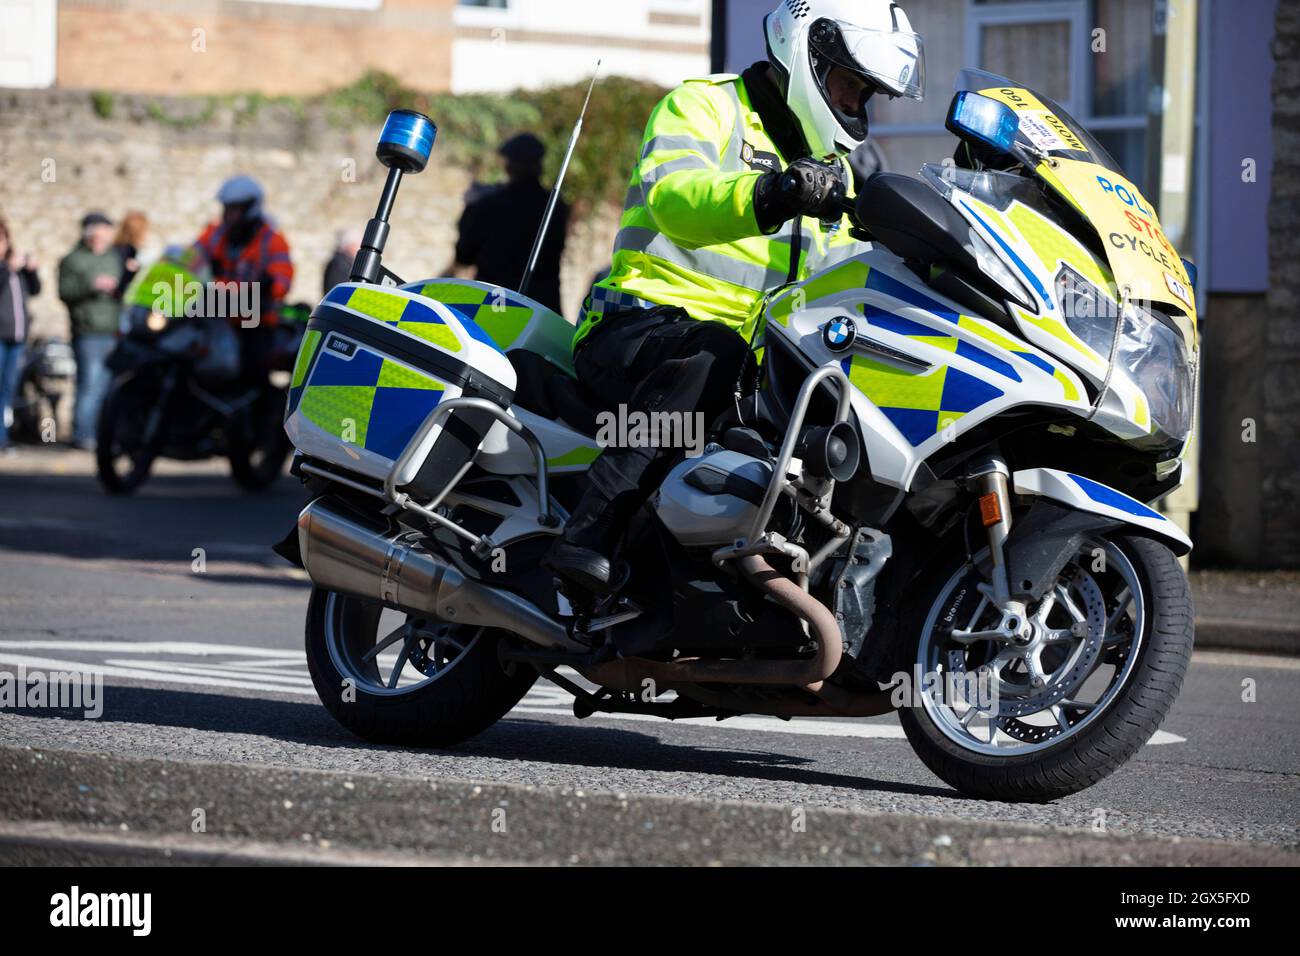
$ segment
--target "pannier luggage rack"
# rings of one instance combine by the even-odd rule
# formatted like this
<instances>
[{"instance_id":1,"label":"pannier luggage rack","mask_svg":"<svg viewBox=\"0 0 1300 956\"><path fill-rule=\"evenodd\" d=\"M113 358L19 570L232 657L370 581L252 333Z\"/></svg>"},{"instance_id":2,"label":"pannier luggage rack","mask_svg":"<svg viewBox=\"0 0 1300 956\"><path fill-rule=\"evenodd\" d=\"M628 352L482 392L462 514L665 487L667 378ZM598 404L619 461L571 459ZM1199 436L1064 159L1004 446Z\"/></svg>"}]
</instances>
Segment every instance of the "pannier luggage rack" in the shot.
<instances>
[{"instance_id":1,"label":"pannier luggage rack","mask_svg":"<svg viewBox=\"0 0 1300 956\"><path fill-rule=\"evenodd\" d=\"M475 554L482 559L488 558L497 546L488 535L478 536L437 512L437 508L473 465L473 456L455 474L442 490L426 505L419 504L407 493L396 490L397 477L407 466L430 432L445 418L458 409L482 411L491 415L520 437L527 445L537 464L538 523L551 529L559 524L558 518L550 511L547 463L544 450L535 435L521 422L498 405L477 397L459 397L441 402L431 411L387 474L381 491L312 464L302 464L302 470L387 501L406 511L415 513L471 542Z\"/></svg>"}]
</instances>

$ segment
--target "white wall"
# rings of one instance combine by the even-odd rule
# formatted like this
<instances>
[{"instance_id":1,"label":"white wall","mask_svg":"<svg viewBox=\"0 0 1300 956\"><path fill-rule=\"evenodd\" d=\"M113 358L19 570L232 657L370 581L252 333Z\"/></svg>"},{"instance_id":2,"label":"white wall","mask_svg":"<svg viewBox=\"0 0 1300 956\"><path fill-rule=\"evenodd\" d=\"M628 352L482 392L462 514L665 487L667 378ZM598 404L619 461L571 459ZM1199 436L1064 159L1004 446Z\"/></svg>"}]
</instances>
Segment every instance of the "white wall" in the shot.
<instances>
[{"instance_id":1,"label":"white wall","mask_svg":"<svg viewBox=\"0 0 1300 956\"><path fill-rule=\"evenodd\" d=\"M0 88L35 88L52 86L55 80L55 59L57 35L56 0L0 0Z\"/></svg>"},{"instance_id":2,"label":"white wall","mask_svg":"<svg viewBox=\"0 0 1300 956\"><path fill-rule=\"evenodd\" d=\"M453 47L452 92L501 91L575 82L590 75L598 58L602 60L601 74L637 77L671 87L687 77L709 73L710 0L515 0L507 9L456 7L457 38ZM652 23L652 17L663 14L698 19L697 23Z\"/></svg>"}]
</instances>

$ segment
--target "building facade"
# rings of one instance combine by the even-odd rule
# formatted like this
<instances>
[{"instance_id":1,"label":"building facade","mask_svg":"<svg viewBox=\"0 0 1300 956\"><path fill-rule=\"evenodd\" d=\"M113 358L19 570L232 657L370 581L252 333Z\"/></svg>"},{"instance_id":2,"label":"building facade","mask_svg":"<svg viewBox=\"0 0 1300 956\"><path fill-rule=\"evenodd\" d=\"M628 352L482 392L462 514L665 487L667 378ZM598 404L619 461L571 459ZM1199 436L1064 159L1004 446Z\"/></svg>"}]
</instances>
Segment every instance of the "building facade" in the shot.
<instances>
[{"instance_id":1,"label":"building facade","mask_svg":"<svg viewBox=\"0 0 1300 956\"><path fill-rule=\"evenodd\" d=\"M363 0L0 0L0 87L58 87L152 94L309 94L346 85L369 70L384 70L416 89L462 93L511 90L572 82L590 75L598 57L603 60L602 71L669 85L684 76L709 70L710 0Z\"/></svg>"}]
</instances>

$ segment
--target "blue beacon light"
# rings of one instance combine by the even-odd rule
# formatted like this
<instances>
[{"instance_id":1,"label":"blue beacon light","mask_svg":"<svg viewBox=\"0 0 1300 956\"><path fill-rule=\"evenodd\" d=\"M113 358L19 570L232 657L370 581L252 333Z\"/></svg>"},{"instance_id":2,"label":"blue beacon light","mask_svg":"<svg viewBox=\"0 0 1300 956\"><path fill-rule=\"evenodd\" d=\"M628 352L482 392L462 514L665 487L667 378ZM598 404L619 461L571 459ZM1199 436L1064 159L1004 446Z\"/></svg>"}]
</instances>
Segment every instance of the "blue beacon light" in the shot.
<instances>
[{"instance_id":1,"label":"blue beacon light","mask_svg":"<svg viewBox=\"0 0 1300 956\"><path fill-rule=\"evenodd\" d=\"M437 126L427 116L411 110L394 110L388 116L380 134L376 150L377 157L387 167L400 169L404 172L417 173L424 169L429 160L437 132Z\"/></svg>"}]
</instances>

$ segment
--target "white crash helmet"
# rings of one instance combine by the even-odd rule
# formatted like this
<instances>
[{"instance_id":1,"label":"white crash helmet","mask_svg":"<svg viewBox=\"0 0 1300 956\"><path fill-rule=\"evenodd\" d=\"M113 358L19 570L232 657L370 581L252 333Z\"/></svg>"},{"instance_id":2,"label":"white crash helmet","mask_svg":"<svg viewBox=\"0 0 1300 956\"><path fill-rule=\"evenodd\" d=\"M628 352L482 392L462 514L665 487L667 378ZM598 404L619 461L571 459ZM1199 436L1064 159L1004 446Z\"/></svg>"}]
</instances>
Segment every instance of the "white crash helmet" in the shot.
<instances>
[{"instance_id":1,"label":"white crash helmet","mask_svg":"<svg viewBox=\"0 0 1300 956\"><path fill-rule=\"evenodd\" d=\"M813 157L848 154L862 144L867 135L866 97L852 115L836 107L829 96L826 83L831 70L840 66L866 79L869 91L921 100L924 92L924 58L921 38L914 32L901 6L888 0L783 0L764 22L769 57L785 80L787 104L800 123Z\"/></svg>"}]
</instances>

